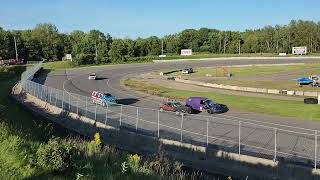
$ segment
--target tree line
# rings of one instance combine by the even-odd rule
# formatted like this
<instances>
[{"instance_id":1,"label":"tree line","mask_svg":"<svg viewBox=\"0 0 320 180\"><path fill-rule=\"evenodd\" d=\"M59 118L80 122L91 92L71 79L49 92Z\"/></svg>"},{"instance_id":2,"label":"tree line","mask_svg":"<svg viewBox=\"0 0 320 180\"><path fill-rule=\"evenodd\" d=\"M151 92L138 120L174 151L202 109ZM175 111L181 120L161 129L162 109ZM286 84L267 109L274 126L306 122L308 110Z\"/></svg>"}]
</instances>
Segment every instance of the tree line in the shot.
<instances>
[{"instance_id":1,"label":"tree line","mask_svg":"<svg viewBox=\"0 0 320 180\"><path fill-rule=\"evenodd\" d=\"M162 43L163 45L163 52L170 55L179 54L181 49L191 49L195 52L216 53L238 53L240 48L242 53L279 53L281 52L290 53L293 46L307 46L309 53L320 52L320 22L298 20L298 21L293 20L287 25L266 26L260 29L248 30L243 32L235 31L223 31L215 29L203 28L197 29L187 29L175 34L167 35L161 38L154 36L143 38L132 39L126 38L113 38L109 35L97 30L91 30L87 32L76 30L70 33L60 33L55 25L49 24L38 24L34 29L22 30L15 30L7 31L0 27L0 58L5 59L15 58L14 36L16 39L19 58L34 61L40 60L57 61L62 60L66 54L72 54L77 64L91 64L112 63L128 61L137 61L143 59L151 59L162 53Z\"/></svg>"}]
</instances>

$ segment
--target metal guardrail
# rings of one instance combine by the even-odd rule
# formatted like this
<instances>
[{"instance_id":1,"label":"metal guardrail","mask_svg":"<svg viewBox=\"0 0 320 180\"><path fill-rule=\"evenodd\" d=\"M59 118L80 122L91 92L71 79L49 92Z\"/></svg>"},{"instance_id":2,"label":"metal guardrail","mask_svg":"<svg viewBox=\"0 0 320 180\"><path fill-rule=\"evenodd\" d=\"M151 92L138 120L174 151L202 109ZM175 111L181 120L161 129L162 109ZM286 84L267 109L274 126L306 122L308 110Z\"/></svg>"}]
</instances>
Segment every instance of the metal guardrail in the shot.
<instances>
[{"instance_id":1,"label":"metal guardrail","mask_svg":"<svg viewBox=\"0 0 320 180\"><path fill-rule=\"evenodd\" d=\"M65 111L71 112L120 129L121 128L151 136L173 140L207 147L209 149L221 149L230 152L275 160L273 161L281 160L301 162L308 165L312 164L316 169L319 158L318 137L318 132L314 130L282 125L267 123L260 123L254 120L244 119L223 115L205 116L189 114L187 115L176 115L176 113L166 112L162 112L156 109L145 108L126 105L113 104L105 107L92 103L90 97L82 96L36 83L32 81L33 76L41 67L43 63L35 64L33 69L27 71L21 76L23 90L28 93L54 106L61 108Z\"/></svg>"}]
</instances>

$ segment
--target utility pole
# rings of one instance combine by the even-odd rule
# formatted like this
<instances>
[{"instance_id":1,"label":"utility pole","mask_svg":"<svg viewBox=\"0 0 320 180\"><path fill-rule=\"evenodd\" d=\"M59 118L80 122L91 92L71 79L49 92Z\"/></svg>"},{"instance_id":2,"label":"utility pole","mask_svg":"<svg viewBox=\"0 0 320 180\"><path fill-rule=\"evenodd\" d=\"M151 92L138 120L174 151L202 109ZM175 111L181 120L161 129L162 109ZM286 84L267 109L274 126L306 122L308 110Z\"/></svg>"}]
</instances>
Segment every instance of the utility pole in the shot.
<instances>
[{"instance_id":1,"label":"utility pole","mask_svg":"<svg viewBox=\"0 0 320 180\"><path fill-rule=\"evenodd\" d=\"M163 47L163 38L161 41L161 55L163 55L163 50L164 52Z\"/></svg>"},{"instance_id":2,"label":"utility pole","mask_svg":"<svg viewBox=\"0 0 320 180\"><path fill-rule=\"evenodd\" d=\"M98 60L97 57L98 59L97 55L98 57L97 47L97 43L95 39L95 51L96 61Z\"/></svg>"},{"instance_id":3,"label":"utility pole","mask_svg":"<svg viewBox=\"0 0 320 180\"><path fill-rule=\"evenodd\" d=\"M18 61L18 57L17 48L16 39L14 35L15 50L16 56L16 61Z\"/></svg>"},{"instance_id":4,"label":"utility pole","mask_svg":"<svg viewBox=\"0 0 320 180\"><path fill-rule=\"evenodd\" d=\"M241 40L239 40L239 56L241 53Z\"/></svg>"}]
</instances>

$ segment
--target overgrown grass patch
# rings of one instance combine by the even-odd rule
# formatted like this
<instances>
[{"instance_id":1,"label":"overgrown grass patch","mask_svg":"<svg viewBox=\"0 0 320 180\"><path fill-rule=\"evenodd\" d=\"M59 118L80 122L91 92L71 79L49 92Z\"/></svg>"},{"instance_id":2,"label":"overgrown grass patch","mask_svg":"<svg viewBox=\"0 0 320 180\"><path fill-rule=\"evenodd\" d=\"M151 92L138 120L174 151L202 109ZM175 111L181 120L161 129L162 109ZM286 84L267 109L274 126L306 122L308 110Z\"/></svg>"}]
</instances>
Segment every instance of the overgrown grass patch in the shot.
<instances>
[{"instance_id":1,"label":"overgrown grass patch","mask_svg":"<svg viewBox=\"0 0 320 180\"><path fill-rule=\"evenodd\" d=\"M142 81L129 79L124 81L124 84L136 90L145 92L151 94L167 97L174 99L184 100L188 97L193 96L200 96L207 97L216 101L220 103L225 104L231 109L239 111L258 113L286 117L291 117L305 120L320 121L320 105L307 105L300 101L285 100L267 99L269 98L251 97L225 94L213 92L203 92L185 91L172 89L149 83Z\"/></svg>"}]
</instances>

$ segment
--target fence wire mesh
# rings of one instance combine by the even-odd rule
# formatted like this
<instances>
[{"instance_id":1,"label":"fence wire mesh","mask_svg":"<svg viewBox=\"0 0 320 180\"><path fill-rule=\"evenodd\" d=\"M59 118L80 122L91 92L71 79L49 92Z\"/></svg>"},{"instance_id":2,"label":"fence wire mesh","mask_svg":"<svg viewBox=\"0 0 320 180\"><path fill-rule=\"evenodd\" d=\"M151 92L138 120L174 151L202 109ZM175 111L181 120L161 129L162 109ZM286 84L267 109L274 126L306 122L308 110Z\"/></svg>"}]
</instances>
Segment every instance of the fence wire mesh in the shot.
<instances>
[{"instance_id":1,"label":"fence wire mesh","mask_svg":"<svg viewBox=\"0 0 320 180\"><path fill-rule=\"evenodd\" d=\"M118 104L109 104L102 106L92 102L91 98L57 89L36 83L32 79L42 66L42 62L31 67L21 75L21 82L23 90L31 95L40 99L54 106L61 108L65 111L75 113L81 116L89 118L101 123L120 129L125 129L150 136L178 141L195 145L205 146L210 149L222 149L226 151L258 157L276 160L283 159L290 161L299 161L313 163L315 169L320 157L320 152L318 146L320 139L317 131L313 130L281 125L267 125L263 123L253 123L244 119L238 120L234 117L220 116L216 115L210 116L206 116L191 114L182 114L171 112L163 112L156 109L145 108Z\"/></svg>"}]
</instances>

